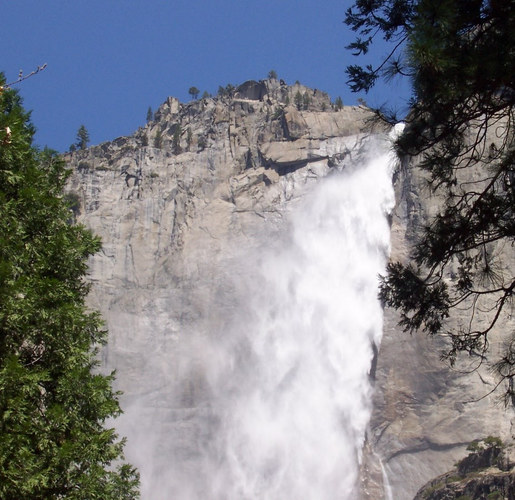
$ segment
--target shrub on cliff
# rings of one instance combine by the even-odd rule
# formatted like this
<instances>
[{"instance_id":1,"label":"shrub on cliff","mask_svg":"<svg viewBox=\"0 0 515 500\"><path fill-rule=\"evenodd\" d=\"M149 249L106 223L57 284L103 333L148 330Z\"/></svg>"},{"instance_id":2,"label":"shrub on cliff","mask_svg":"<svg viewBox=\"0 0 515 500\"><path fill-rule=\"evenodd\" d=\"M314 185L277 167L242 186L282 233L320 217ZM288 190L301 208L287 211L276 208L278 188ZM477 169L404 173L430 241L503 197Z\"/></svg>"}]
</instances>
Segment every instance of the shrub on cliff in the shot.
<instances>
[{"instance_id":1,"label":"shrub on cliff","mask_svg":"<svg viewBox=\"0 0 515 500\"><path fill-rule=\"evenodd\" d=\"M106 421L120 413L117 395L111 388L113 377L94 373L96 348L106 340L99 314L87 311L84 302L88 289L85 279L88 257L100 248L99 240L83 227L70 224L69 204L62 194L66 173L62 160L51 151L38 151L31 145L34 129L17 93L7 87L0 73L0 498L7 500L32 499L132 499L137 495L138 475L130 465L121 463L123 443L112 429L105 426Z\"/></svg>"}]
</instances>

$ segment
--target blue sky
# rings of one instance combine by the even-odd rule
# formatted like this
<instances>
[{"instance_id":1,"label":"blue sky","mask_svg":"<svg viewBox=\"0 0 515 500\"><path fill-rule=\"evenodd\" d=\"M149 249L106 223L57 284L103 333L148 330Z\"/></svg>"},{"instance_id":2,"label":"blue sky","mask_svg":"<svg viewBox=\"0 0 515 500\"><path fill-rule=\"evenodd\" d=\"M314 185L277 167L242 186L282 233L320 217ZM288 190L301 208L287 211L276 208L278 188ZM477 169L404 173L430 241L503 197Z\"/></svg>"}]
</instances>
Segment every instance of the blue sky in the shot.
<instances>
[{"instance_id":1,"label":"blue sky","mask_svg":"<svg viewBox=\"0 0 515 500\"><path fill-rule=\"evenodd\" d=\"M272 68L288 83L292 84L297 80L308 86L328 92L333 99L340 95L345 104L354 104L359 96L374 105L390 102L401 105L407 98L407 87L396 81L388 87L380 86L367 96L353 94L347 89L345 67L355 60L345 47L354 37L343 22L346 9L354 3L349 0L188 0L0 0L2 16L2 43L0 47L0 70L5 73L8 81L15 80L21 68L25 74L45 63L49 64L44 71L18 85L26 108L33 110L32 119L38 130L35 142L64 152L75 140L77 130L82 123L89 131L92 145L132 133L145 122L148 106L155 110L170 95L186 103L189 99L188 90L192 85L216 95L219 85L238 84L251 79L264 79ZM377 57L385 54L386 48L378 48Z\"/></svg>"}]
</instances>

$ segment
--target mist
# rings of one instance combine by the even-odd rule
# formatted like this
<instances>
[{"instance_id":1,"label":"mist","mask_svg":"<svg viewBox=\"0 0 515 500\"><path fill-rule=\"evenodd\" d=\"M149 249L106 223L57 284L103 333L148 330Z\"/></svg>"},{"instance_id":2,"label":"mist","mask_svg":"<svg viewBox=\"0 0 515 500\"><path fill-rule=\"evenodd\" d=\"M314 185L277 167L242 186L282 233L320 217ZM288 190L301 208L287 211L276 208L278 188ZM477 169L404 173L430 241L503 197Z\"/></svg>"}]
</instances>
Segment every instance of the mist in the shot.
<instances>
[{"instance_id":1,"label":"mist","mask_svg":"<svg viewBox=\"0 0 515 500\"><path fill-rule=\"evenodd\" d=\"M321 180L286 212L280 236L265 242L221 273L220 281L231 281L205 308L216 319L206 331L188 332L181 341L179 364L166 364L166 351L157 354L161 368L154 376L163 380L150 399L129 402L118 427L128 438L127 457L141 469L143 499L228 500L300 498L304 500L356 499L362 449L371 412L372 381L370 374L374 353L382 337L382 310L378 298L378 275L384 272L389 252L389 226L387 218L394 205L392 170L395 162L388 137L378 137L369 141L365 153L336 167L331 174ZM180 383L167 385L166 371L172 371Z\"/></svg>"}]
</instances>

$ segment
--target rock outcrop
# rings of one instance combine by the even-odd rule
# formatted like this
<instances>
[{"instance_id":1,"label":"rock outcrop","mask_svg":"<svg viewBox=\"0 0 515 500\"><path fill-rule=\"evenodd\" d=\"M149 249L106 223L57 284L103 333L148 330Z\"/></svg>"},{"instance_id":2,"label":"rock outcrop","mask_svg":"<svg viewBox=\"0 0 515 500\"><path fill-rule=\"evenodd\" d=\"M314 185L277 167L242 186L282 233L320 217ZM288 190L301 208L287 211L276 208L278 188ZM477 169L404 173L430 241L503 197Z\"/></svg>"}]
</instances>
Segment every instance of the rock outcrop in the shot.
<instances>
[{"instance_id":1,"label":"rock outcrop","mask_svg":"<svg viewBox=\"0 0 515 500\"><path fill-rule=\"evenodd\" d=\"M73 173L68 188L80 202L76 217L102 238L103 250L90 260L91 306L102 311L110 333L108 346L102 352L105 369L117 369L117 387L124 392L122 403L126 415L119 421L120 432L141 437L128 442L128 457L141 467L146 485L168 475L195 477L206 431L211 425L209 410L209 360L218 355L208 338L222 340L228 317L245 303L233 300L250 267L259 264L260 250L272 248L284 235L289 213L319 180L360 157L371 132L370 113L362 107L348 107L335 111L326 93L274 80L244 83L226 95L182 104L170 97L155 114L155 119L130 137L125 137L66 156ZM379 350L375 375L375 404L363 466L365 498L409 500L426 481L450 469L464 454L469 441L492 434L510 438L512 413L496 406L495 395L484 397L496 383L487 368L469 374L450 369L439 360L440 340L399 333L395 312L386 311L383 343ZM399 169L395 178L398 202L392 218L392 256L398 259L408 259L409 244L418 225L431 211L433 201L424 188L423 176L412 167ZM200 484L165 498L203 498ZM170 438L173 434L172 465L149 458L170 453ZM307 96L298 107L298 95Z\"/></svg>"},{"instance_id":2,"label":"rock outcrop","mask_svg":"<svg viewBox=\"0 0 515 500\"><path fill-rule=\"evenodd\" d=\"M415 496L414 500L445 500L458 498L464 500L502 500L515 498L515 473L513 469L513 464L509 456L509 450L506 450L498 438L489 437L485 439L486 444L474 442L470 448L477 448L459 462L453 470L432 480L421 488Z\"/></svg>"}]
</instances>

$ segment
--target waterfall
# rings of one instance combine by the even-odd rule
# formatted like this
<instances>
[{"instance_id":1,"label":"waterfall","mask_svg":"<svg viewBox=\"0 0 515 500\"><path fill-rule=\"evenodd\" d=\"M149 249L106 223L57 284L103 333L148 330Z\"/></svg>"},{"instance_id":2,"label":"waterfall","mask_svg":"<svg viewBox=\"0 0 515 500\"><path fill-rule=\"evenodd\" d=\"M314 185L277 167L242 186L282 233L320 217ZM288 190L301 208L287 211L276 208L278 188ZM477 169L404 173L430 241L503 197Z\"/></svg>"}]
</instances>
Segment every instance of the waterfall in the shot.
<instances>
[{"instance_id":1,"label":"waterfall","mask_svg":"<svg viewBox=\"0 0 515 500\"><path fill-rule=\"evenodd\" d=\"M393 209L394 197L391 178L392 155L386 142L371 150L365 164L349 165L340 173L322 181L292 216L291 235L281 249L274 248L263 257L246 295L250 301L248 316L237 323L236 346L226 359L228 366L219 387L223 392L218 401L220 413L216 453L218 466L213 477L213 498L232 500L255 499L280 500L295 498L307 500L355 499L359 464L371 407L370 373L374 345L379 345L382 333L382 310L378 298L378 275L384 271L389 249L389 227L386 216Z\"/></svg>"},{"instance_id":2,"label":"waterfall","mask_svg":"<svg viewBox=\"0 0 515 500\"><path fill-rule=\"evenodd\" d=\"M390 231L387 216L395 204L391 177L394 159L389 138L380 137L368 140L367 153L352 161L348 159L300 200L292 211L285 237L262 248L257 258L247 258L247 279L237 285L238 304L224 331L220 332L209 349L209 395L203 429L197 439L198 457L187 456L188 465L181 464L186 433L175 437L181 443L159 465L159 473L154 472L153 484L144 486L144 498L187 500L350 500L356 498L361 452L371 411L371 368L375 348L380 344L382 333L382 310L378 298L378 275L384 272L389 252ZM155 478L169 473L170 480Z\"/></svg>"}]
</instances>

